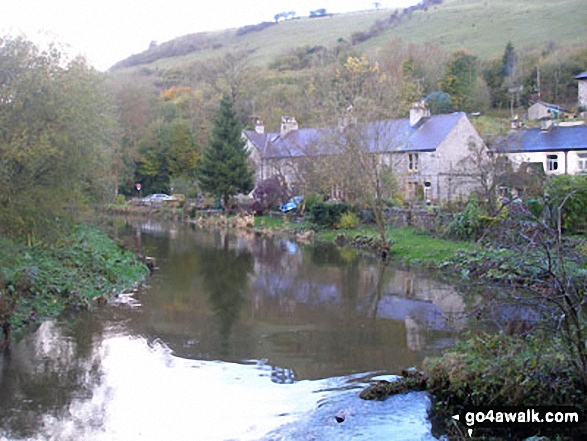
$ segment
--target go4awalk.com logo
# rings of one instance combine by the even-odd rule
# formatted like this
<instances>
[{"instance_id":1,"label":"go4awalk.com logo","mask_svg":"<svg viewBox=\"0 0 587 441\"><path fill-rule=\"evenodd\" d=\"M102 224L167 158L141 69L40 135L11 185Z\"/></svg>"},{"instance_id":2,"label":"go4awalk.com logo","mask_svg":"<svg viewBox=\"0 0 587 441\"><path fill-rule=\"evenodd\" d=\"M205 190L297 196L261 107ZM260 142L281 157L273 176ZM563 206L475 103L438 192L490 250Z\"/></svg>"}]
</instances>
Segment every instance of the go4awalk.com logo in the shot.
<instances>
[{"instance_id":1,"label":"go4awalk.com logo","mask_svg":"<svg viewBox=\"0 0 587 441\"><path fill-rule=\"evenodd\" d=\"M585 412L577 408L566 406L555 407L536 406L532 407L485 407L467 408L461 413L453 416L452 418L464 425L469 436L473 435L474 429L512 429L516 430L533 429L544 431L563 431L567 432L582 431L587 428Z\"/></svg>"}]
</instances>

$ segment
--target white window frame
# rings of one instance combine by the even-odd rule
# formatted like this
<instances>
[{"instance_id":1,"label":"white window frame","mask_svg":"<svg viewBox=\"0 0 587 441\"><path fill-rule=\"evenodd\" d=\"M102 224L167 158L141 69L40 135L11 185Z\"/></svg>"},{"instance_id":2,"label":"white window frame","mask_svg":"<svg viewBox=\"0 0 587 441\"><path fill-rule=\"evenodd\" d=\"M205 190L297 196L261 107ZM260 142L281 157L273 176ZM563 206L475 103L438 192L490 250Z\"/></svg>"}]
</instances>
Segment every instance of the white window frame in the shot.
<instances>
[{"instance_id":1,"label":"white window frame","mask_svg":"<svg viewBox=\"0 0 587 441\"><path fill-rule=\"evenodd\" d=\"M558 154L550 154L552 155L547 155L547 171L552 172L558 170Z\"/></svg>"}]
</instances>

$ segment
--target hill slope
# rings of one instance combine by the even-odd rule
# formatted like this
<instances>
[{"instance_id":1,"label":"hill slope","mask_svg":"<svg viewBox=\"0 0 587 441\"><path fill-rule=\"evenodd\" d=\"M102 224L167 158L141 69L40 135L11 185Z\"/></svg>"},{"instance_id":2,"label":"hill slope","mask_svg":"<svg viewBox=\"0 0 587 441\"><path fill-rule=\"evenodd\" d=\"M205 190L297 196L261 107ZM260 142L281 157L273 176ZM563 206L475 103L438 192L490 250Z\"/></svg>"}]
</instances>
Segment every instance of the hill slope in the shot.
<instances>
[{"instance_id":1,"label":"hill slope","mask_svg":"<svg viewBox=\"0 0 587 441\"><path fill-rule=\"evenodd\" d=\"M113 70L148 65L162 69L177 68L199 61L220 57L228 53L247 51L250 55L250 62L265 67L278 56L285 54L297 47L321 45L331 47L343 40L354 44L357 52L377 52L392 40L400 38L404 41L420 44L430 41L439 43L447 50L465 48L482 57L501 56L507 42L511 41L517 48L534 47L549 45L566 46L584 43L587 39L587 10L583 0L471 0L424 0L418 7L395 12L390 10L356 12L320 18L304 18L282 22L278 24L269 23L212 33L191 34L154 47L120 62L113 66Z\"/></svg>"}]
</instances>

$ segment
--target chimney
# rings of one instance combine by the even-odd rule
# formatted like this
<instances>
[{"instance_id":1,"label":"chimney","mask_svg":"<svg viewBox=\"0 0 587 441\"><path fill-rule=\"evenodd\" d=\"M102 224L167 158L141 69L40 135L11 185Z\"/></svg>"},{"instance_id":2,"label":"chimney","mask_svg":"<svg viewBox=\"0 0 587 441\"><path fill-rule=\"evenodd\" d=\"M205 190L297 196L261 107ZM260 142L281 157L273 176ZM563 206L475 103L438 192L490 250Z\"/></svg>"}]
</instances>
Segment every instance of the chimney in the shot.
<instances>
[{"instance_id":1,"label":"chimney","mask_svg":"<svg viewBox=\"0 0 587 441\"><path fill-rule=\"evenodd\" d=\"M255 122L255 132L259 134L264 134L265 132L265 130L263 122L260 118L257 118Z\"/></svg>"},{"instance_id":2,"label":"chimney","mask_svg":"<svg viewBox=\"0 0 587 441\"><path fill-rule=\"evenodd\" d=\"M420 101L413 104L410 110L409 121L410 127L415 127L421 124L425 119L430 117L431 115L430 111L427 107L424 101Z\"/></svg>"},{"instance_id":3,"label":"chimney","mask_svg":"<svg viewBox=\"0 0 587 441\"><path fill-rule=\"evenodd\" d=\"M541 132L548 132L552 128L553 122L551 118L549 117L544 117L540 119L540 128Z\"/></svg>"},{"instance_id":4,"label":"chimney","mask_svg":"<svg viewBox=\"0 0 587 441\"><path fill-rule=\"evenodd\" d=\"M284 116L282 118L280 134L283 138L285 136L292 131L297 130L298 130L298 125L294 117Z\"/></svg>"},{"instance_id":5,"label":"chimney","mask_svg":"<svg viewBox=\"0 0 587 441\"><path fill-rule=\"evenodd\" d=\"M348 106L345 112L341 118L339 120L339 128L342 132L343 131L348 127L352 125L356 124L356 119L353 115L353 105L349 105L351 106Z\"/></svg>"},{"instance_id":6,"label":"chimney","mask_svg":"<svg viewBox=\"0 0 587 441\"><path fill-rule=\"evenodd\" d=\"M522 124L521 120L519 119L518 115L515 115L513 119L511 121L511 129L514 130L521 128Z\"/></svg>"}]
</instances>

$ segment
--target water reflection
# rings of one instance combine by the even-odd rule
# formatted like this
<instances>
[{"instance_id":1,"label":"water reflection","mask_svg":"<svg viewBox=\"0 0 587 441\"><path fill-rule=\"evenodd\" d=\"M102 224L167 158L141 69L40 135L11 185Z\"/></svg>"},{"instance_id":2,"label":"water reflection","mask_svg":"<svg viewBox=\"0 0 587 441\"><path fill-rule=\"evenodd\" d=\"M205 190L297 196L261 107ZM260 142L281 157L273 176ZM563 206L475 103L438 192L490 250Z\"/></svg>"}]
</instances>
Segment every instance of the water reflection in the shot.
<instances>
[{"instance_id":1,"label":"water reflection","mask_svg":"<svg viewBox=\"0 0 587 441\"><path fill-rule=\"evenodd\" d=\"M330 439L376 439L382 432L391 439L431 438L425 414L430 402L424 394L395 399L384 403L365 403L355 399L362 381L377 372L398 373L448 344L468 323L458 318L465 307L464 296L453 287L413 271L385 266L378 260L359 256L355 250L328 246L302 247L290 241L250 235L235 236L183 227L171 229L154 221L121 225L119 237L142 253L156 258L158 268L145 287L133 297L121 295L118 304L44 324L0 358L0 438L73 439L238 439L323 439L320 434L329 434ZM347 413L347 426L341 427L332 417L342 409ZM366 430L366 420L378 433ZM389 424L389 412L393 412L394 424Z\"/></svg>"},{"instance_id":2,"label":"water reflection","mask_svg":"<svg viewBox=\"0 0 587 441\"><path fill-rule=\"evenodd\" d=\"M426 356L451 343L452 337L467 324L457 316L465 309L464 297L454 287L429 279L418 273L383 265L380 261L359 256L355 250L327 246L301 247L292 241L249 235L230 235L187 228L178 228L172 236L150 222L148 228L141 224L131 227L140 232L142 253L157 256L159 269L150 281L151 287L141 298L142 312L132 316L132 327L142 335L165 341L176 355L188 358L235 361L266 358L271 365L292 370L299 379L316 379L374 370L398 372L407 366L417 365ZM123 234L133 234L129 225Z\"/></svg>"},{"instance_id":3,"label":"water reflection","mask_svg":"<svg viewBox=\"0 0 587 441\"><path fill-rule=\"evenodd\" d=\"M92 397L92 386L100 381L100 373L101 356L96 350L96 344L100 344L102 329L101 323L84 314L85 319L72 321L60 326L53 322L43 323L37 331L0 357L0 436L3 430L8 430L18 437L29 437L35 434L38 427L49 426L58 421L69 418L71 407ZM103 413L95 409L81 420L70 421L72 425L82 425L88 427L100 427L103 423Z\"/></svg>"},{"instance_id":4,"label":"water reflection","mask_svg":"<svg viewBox=\"0 0 587 441\"><path fill-rule=\"evenodd\" d=\"M253 273L254 261L252 254L246 250L235 250L230 248L230 235L221 235L216 231L214 235L215 247L202 247L198 254L197 273L201 279L202 288L208 295L208 299L213 314L219 322L220 336L220 353L224 358L230 353L230 338L234 325L237 321L241 310L245 302L245 294L248 288L248 276Z\"/></svg>"}]
</instances>

